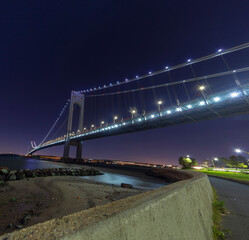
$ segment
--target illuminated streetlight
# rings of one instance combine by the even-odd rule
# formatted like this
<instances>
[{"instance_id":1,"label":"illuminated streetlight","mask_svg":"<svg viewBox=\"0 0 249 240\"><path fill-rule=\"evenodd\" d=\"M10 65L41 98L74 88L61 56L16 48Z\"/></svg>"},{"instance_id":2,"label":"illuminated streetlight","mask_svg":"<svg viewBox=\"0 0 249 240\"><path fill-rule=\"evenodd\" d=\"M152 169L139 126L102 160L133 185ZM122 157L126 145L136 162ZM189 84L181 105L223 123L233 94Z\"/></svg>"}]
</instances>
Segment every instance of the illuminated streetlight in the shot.
<instances>
[{"instance_id":1,"label":"illuminated streetlight","mask_svg":"<svg viewBox=\"0 0 249 240\"><path fill-rule=\"evenodd\" d=\"M238 148L236 148L235 151L237 153L245 153L249 155L249 152L242 150Z\"/></svg>"},{"instance_id":2,"label":"illuminated streetlight","mask_svg":"<svg viewBox=\"0 0 249 240\"><path fill-rule=\"evenodd\" d=\"M104 122L105 121L101 121L101 128L103 126Z\"/></svg>"},{"instance_id":3,"label":"illuminated streetlight","mask_svg":"<svg viewBox=\"0 0 249 240\"><path fill-rule=\"evenodd\" d=\"M91 125L91 131L94 127L94 124Z\"/></svg>"},{"instance_id":4,"label":"illuminated streetlight","mask_svg":"<svg viewBox=\"0 0 249 240\"><path fill-rule=\"evenodd\" d=\"M115 122L118 118L118 116L114 116L113 119L114 124Z\"/></svg>"},{"instance_id":5,"label":"illuminated streetlight","mask_svg":"<svg viewBox=\"0 0 249 240\"><path fill-rule=\"evenodd\" d=\"M163 102L160 100L158 102L157 100L157 105L159 114L161 117L161 106Z\"/></svg>"},{"instance_id":6,"label":"illuminated streetlight","mask_svg":"<svg viewBox=\"0 0 249 240\"><path fill-rule=\"evenodd\" d=\"M212 162L215 169L215 164L214 164L214 161L218 161L218 158L215 157L215 158L212 159ZM214 161L213 160L214 160Z\"/></svg>"},{"instance_id":7,"label":"illuminated streetlight","mask_svg":"<svg viewBox=\"0 0 249 240\"><path fill-rule=\"evenodd\" d=\"M202 91L205 90L205 86L203 85L199 87L200 88L198 89Z\"/></svg>"}]
</instances>

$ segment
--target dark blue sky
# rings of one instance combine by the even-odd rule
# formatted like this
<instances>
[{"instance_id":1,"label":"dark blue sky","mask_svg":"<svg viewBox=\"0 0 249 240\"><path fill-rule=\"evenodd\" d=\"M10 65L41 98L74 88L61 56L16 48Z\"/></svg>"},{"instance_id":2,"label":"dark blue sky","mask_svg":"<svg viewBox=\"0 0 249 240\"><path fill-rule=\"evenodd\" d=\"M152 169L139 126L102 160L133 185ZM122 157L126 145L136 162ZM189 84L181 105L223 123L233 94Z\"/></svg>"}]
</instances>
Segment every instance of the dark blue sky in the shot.
<instances>
[{"instance_id":1,"label":"dark blue sky","mask_svg":"<svg viewBox=\"0 0 249 240\"><path fill-rule=\"evenodd\" d=\"M249 3L245 1L228 0L218 1L161 1L157 0L129 1L100 0L82 1L22 1L0 1L0 84L1 88L0 101L0 152L9 152L26 153L31 140L40 141L50 128L73 88L77 90L124 79L124 77L159 69L167 64L171 66L185 61L188 57L197 58L214 52L219 48L229 48L249 41L249 20L248 15ZM175 163L180 155L189 154L195 157L200 161L208 157L232 155L233 146L239 146L248 150L249 131L248 126L249 115L196 123L89 141L84 144L83 156L90 157L168 163ZM62 154L61 148L55 148L44 152L52 154Z\"/></svg>"}]
</instances>

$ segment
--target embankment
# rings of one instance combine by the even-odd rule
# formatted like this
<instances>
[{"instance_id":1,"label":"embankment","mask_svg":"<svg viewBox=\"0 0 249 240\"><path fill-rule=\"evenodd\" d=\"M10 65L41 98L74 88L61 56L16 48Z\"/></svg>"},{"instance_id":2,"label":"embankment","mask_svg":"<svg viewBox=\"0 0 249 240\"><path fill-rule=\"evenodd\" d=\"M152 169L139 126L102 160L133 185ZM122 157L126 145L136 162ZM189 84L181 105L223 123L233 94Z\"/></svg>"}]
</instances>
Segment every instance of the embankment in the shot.
<instances>
[{"instance_id":1,"label":"embankment","mask_svg":"<svg viewBox=\"0 0 249 240\"><path fill-rule=\"evenodd\" d=\"M69 240L74 239L104 240L117 239L136 240L140 239L147 240L164 239L208 240L212 239L212 202L213 198L211 186L206 175L199 173L191 173L186 174L184 178L188 175L189 178L155 190L143 193L130 197L63 217L59 219L54 219L4 236L0 239L19 239L65 239ZM161 172L161 177L163 177L166 173Z\"/></svg>"}]
</instances>

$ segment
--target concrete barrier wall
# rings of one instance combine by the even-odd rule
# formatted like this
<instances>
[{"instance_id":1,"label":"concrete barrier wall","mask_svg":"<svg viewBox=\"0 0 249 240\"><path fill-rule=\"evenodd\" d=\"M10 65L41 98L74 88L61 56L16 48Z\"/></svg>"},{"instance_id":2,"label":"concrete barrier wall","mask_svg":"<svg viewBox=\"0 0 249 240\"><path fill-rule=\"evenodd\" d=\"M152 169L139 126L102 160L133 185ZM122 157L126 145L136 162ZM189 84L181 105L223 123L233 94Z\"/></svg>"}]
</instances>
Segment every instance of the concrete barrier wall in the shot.
<instances>
[{"instance_id":1,"label":"concrete barrier wall","mask_svg":"<svg viewBox=\"0 0 249 240\"><path fill-rule=\"evenodd\" d=\"M66 216L61 219L54 219L10 234L6 239L10 240L15 239L49 239L80 240L84 239L91 240L158 240L172 239L177 240L212 240L212 198L213 198L211 186L206 175L197 173L193 173L195 177L172 184L155 190L140 194L111 203Z\"/></svg>"}]
</instances>

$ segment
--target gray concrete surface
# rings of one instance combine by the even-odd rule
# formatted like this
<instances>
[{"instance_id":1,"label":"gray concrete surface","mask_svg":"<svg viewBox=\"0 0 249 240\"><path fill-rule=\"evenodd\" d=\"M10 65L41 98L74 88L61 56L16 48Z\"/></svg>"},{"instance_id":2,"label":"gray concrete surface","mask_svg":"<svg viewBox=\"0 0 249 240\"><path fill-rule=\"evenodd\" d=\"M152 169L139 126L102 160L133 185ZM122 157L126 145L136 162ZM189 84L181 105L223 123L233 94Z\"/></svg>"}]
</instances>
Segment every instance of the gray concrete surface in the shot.
<instances>
[{"instance_id":1,"label":"gray concrete surface","mask_svg":"<svg viewBox=\"0 0 249 240\"><path fill-rule=\"evenodd\" d=\"M19 240L23 239L28 240L49 239L78 240L174 240L212 240L212 205L213 195L210 183L206 175L199 173L193 173L194 177L167 186L103 205L99 206L60 218L55 219L26 228L0 237L1 240Z\"/></svg>"},{"instance_id":2,"label":"gray concrete surface","mask_svg":"<svg viewBox=\"0 0 249 240\"><path fill-rule=\"evenodd\" d=\"M237 240L249 240L249 186L242 184L221 179L213 177L209 177L211 184L217 191L220 200L224 201L226 208L232 213L223 217L223 226L229 230L229 234L228 239Z\"/></svg>"}]
</instances>

